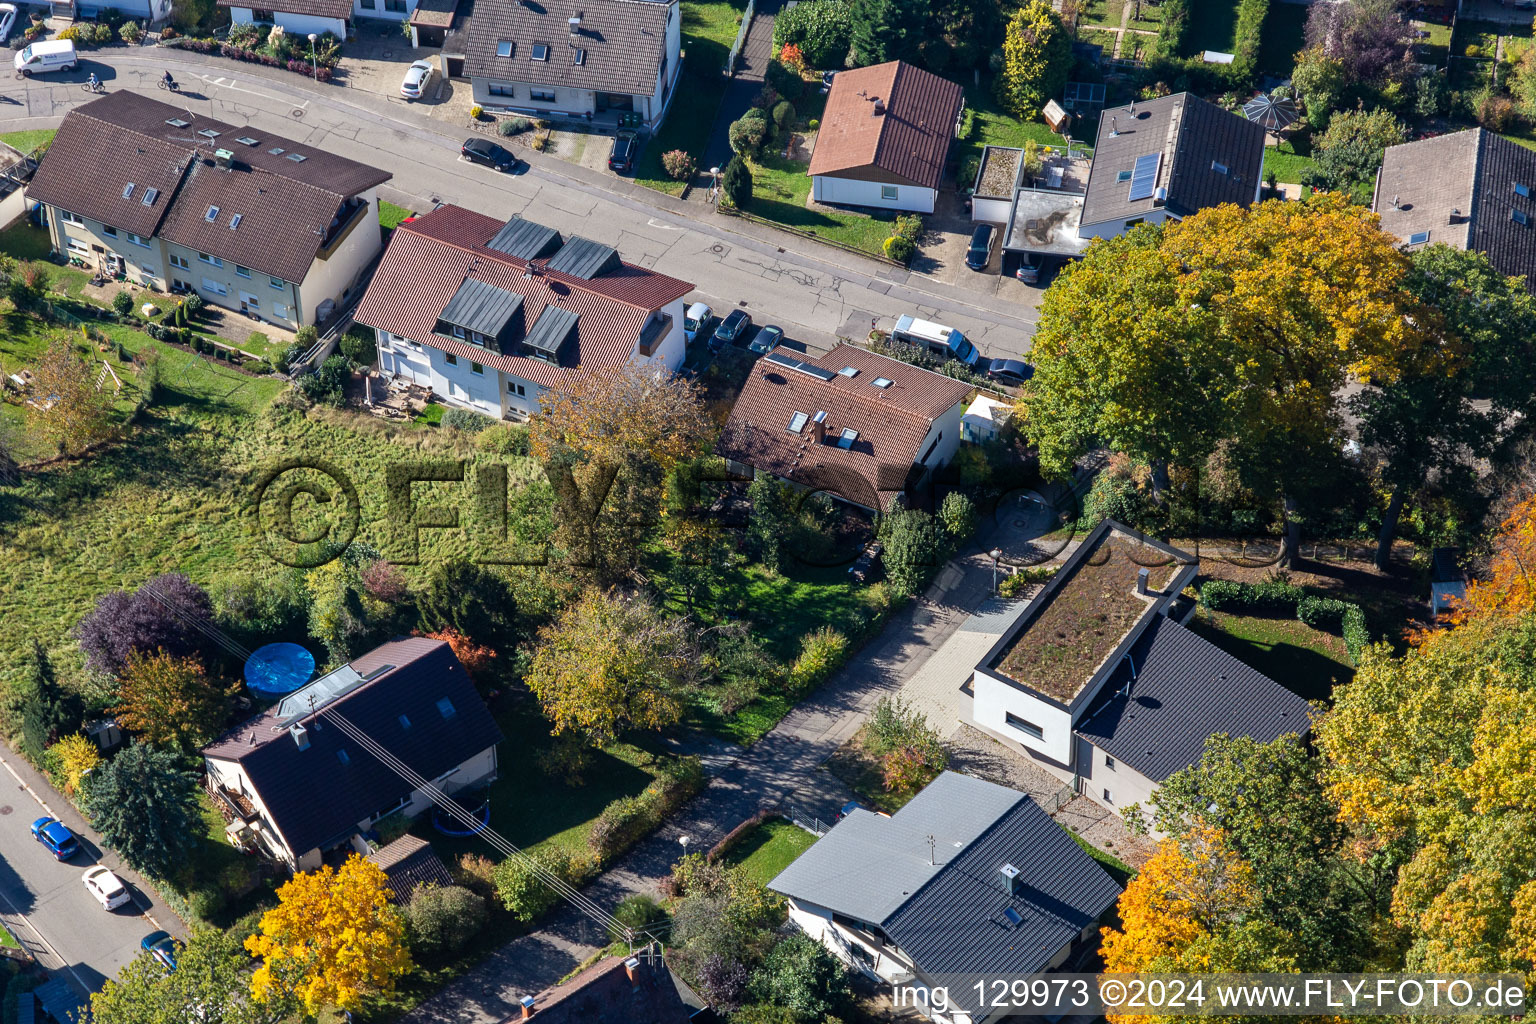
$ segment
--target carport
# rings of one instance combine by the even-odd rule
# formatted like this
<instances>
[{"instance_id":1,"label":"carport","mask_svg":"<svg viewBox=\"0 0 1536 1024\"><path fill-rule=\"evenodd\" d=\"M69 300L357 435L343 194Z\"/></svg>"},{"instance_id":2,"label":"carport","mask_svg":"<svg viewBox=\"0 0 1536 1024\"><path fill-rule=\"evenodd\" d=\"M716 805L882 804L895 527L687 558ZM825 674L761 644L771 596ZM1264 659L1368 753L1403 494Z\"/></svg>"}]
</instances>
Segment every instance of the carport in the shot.
<instances>
[{"instance_id":1,"label":"carport","mask_svg":"<svg viewBox=\"0 0 1536 1024\"><path fill-rule=\"evenodd\" d=\"M457 8L457 0L420 0L408 21L413 31L413 45L421 47L440 48L445 45L448 31L452 28ZM444 67L443 72L451 77L454 71ZM457 72L462 75L462 63Z\"/></svg>"}]
</instances>

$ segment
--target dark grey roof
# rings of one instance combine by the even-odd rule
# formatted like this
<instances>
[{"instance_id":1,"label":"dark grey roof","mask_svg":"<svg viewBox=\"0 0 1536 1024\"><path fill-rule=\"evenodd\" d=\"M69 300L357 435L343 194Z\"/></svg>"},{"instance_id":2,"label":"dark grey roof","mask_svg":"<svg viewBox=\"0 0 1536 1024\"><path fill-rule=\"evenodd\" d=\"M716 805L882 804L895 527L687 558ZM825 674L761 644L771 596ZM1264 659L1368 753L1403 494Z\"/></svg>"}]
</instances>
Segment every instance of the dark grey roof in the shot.
<instances>
[{"instance_id":1,"label":"dark grey roof","mask_svg":"<svg viewBox=\"0 0 1536 1024\"><path fill-rule=\"evenodd\" d=\"M973 987L977 978L1010 978L1044 971L1058 952L1093 923L1116 901L1122 887L1029 797L1021 795L1017 803L881 925L886 933L911 959L920 975L932 983L945 984L944 975L967 975L965 980L949 986L950 998L978 1017L986 1010ZM1018 870L1011 893L1006 888L1002 869L1009 864ZM1005 912L1011 909L1019 920L1015 924Z\"/></svg>"},{"instance_id":2,"label":"dark grey roof","mask_svg":"<svg viewBox=\"0 0 1536 1024\"><path fill-rule=\"evenodd\" d=\"M544 309L523 340L524 344L537 350L553 354L558 353L569 337L579 318L577 313L559 306L549 305Z\"/></svg>"},{"instance_id":3,"label":"dark grey roof","mask_svg":"<svg viewBox=\"0 0 1536 1024\"><path fill-rule=\"evenodd\" d=\"M769 883L772 889L803 902L813 903L865 922L879 923L895 911L925 882L934 877L965 848L1024 797L1004 787L952 772L944 772L890 818L860 808L846 817ZM931 851L926 837L936 836Z\"/></svg>"},{"instance_id":4,"label":"dark grey roof","mask_svg":"<svg viewBox=\"0 0 1536 1024\"><path fill-rule=\"evenodd\" d=\"M591 280L605 273L619 268L621 261L617 251L611 247L579 236L572 236L547 264L548 269L564 273L586 280Z\"/></svg>"},{"instance_id":5,"label":"dark grey roof","mask_svg":"<svg viewBox=\"0 0 1536 1024\"><path fill-rule=\"evenodd\" d=\"M1465 582L1468 577L1460 564L1461 552L1458 547L1437 547L1432 551L1431 583Z\"/></svg>"},{"instance_id":6,"label":"dark grey roof","mask_svg":"<svg viewBox=\"0 0 1536 1024\"><path fill-rule=\"evenodd\" d=\"M531 260L550 255L560 246L560 235L555 229L527 220L519 216L513 216L497 234L486 244L487 248L493 249L524 260Z\"/></svg>"},{"instance_id":7,"label":"dark grey roof","mask_svg":"<svg viewBox=\"0 0 1536 1024\"><path fill-rule=\"evenodd\" d=\"M1527 289L1536 290L1536 153L1480 127L1387 148L1377 181L1374 206L1383 228L1408 245L1443 243L1485 253L1496 270L1505 275L1525 275ZM1528 194L1519 195L1517 185Z\"/></svg>"},{"instance_id":8,"label":"dark grey roof","mask_svg":"<svg viewBox=\"0 0 1536 1024\"><path fill-rule=\"evenodd\" d=\"M1144 216L1161 206L1182 217L1204 208L1227 203L1251 205L1261 178L1265 130L1257 124L1188 93L1179 94L1103 110L1081 218L1084 226ZM1131 201L1131 180L1121 180L1122 173L1134 171L1137 157L1162 154L1151 197ZM1155 190L1166 189L1166 201L1158 202Z\"/></svg>"},{"instance_id":9,"label":"dark grey roof","mask_svg":"<svg viewBox=\"0 0 1536 1024\"><path fill-rule=\"evenodd\" d=\"M204 748L205 757L239 762L271 820L296 856L343 836L359 822L398 803L415 789L325 719L337 713L384 746L420 776L433 780L502 740L501 731L446 642L414 637L393 640L353 660L350 665L360 676L381 673L304 718L308 748L300 749L274 707Z\"/></svg>"},{"instance_id":10,"label":"dark grey roof","mask_svg":"<svg viewBox=\"0 0 1536 1024\"><path fill-rule=\"evenodd\" d=\"M471 78L650 96L655 92L666 52L670 20L678 18L678 0L485 0L477 5L465 33L465 73ZM533 60L534 45L548 47L546 60ZM571 36L569 18L581 17L578 35ZM498 43L511 43L509 56L498 56ZM585 53L581 64L575 63L578 50Z\"/></svg>"},{"instance_id":11,"label":"dark grey roof","mask_svg":"<svg viewBox=\"0 0 1536 1024\"><path fill-rule=\"evenodd\" d=\"M494 338L500 335L522 304L523 296L473 278L466 278L438 317L443 321Z\"/></svg>"},{"instance_id":12,"label":"dark grey roof","mask_svg":"<svg viewBox=\"0 0 1536 1024\"><path fill-rule=\"evenodd\" d=\"M1302 698L1174 621L1159 616L1129 653L1136 672L1123 660L1104 686L1105 698L1077 725L1077 732L1098 748L1156 783L1199 761L1208 737L1220 733L1268 742L1286 734L1304 735L1310 731L1309 704ZM1130 682L1129 697L1119 693Z\"/></svg>"}]
</instances>

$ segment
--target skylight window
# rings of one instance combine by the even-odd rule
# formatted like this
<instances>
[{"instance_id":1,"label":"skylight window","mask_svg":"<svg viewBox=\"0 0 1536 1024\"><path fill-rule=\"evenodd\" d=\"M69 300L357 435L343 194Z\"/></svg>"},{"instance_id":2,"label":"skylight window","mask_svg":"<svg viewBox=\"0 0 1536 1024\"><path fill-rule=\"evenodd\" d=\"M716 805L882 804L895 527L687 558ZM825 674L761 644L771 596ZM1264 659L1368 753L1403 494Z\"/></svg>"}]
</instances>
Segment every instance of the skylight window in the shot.
<instances>
[{"instance_id":1,"label":"skylight window","mask_svg":"<svg viewBox=\"0 0 1536 1024\"><path fill-rule=\"evenodd\" d=\"M1511 219L1516 223L1522 225L1528 225L1530 221L1528 216L1522 211L1518 210L1511 210Z\"/></svg>"},{"instance_id":2,"label":"skylight window","mask_svg":"<svg viewBox=\"0 0 1536 1024\"><path fill-rule=\"evenodd\" d=\"M583 66L586 58L586 50L583 48L577 48L574 53L573 62L577 66Z\"/></svg>"},{"instance_id":3,"label":"skylight window","mask_svg":"<svg viewBox=\"0 0 1536 1024\"><path fill-rule=\"evenodd\" d=\"M205 221L212 222L216 220L221 209L215 205L210 205L205 214Z\"/></svg>"},{"instance_id":4,"label":"skylight window","mask_svg":"<svg viewBox=\"0 0 1536 1024\"><path fill-rule=\"evenodd\" d=\"M350 757L345 749L337 749L336 756L338 760L342 765L346 765L350 763Z\"/></svg>"},{"instance_id":5,"label":"skylight window","mask_svg":"<svg viewBox=\"0 0 1536 1024\"><path fill-rule=\"evenodd\" d=\"M843 428L837 442L838 447L846 450L851 448L853 444L857 439L859 435L858 431L848 428Z\"/></svg>"},{"instance_id":6,"label":"skylight window","mask_svg":"<svg viewBox=\"0 0 1536 1024\"><path fill-rule=\"evenodd\" d=\"M197 134L206 138L213 139L218 137L221 133L212 129L202 129Z\"/></svg>"},{"instance_id":7,"label":"skylight window","mask_svg":"<svg viewBox=\"0 0 1536 1024\"><path fill-rule=\"evenodd\" d=\"M1530 197L1530 187L1520 183L1514 183L1513 188L1515 194L1524 197Z\"/></svg>"},{"instance_id":8,"label":"skylight window","mask_svg":"<svg viewBox=\"0 0 1536 1024\"><path fill-rule=\"evenodd\" d=\"M445 720L450 719L456 714L456 710L450 699L445 697L437 701L435 706Z\"/></svg>"},{"instance_id":9,"label":"skylight window","mask_svg":"<svg viewBox=\"0 0 1536 1024\"><path fill-rule=\"evenodd\" d=\"M1423 231L1412 234L1408 241L1408 245L1417 245L1427 243L1430 237L1430 231Z\"/></svg>"},{"instance_id":10,"label":"skylight window","mask_svg":"<svg viewBox=\"0 0 1536 1024\"><path fill-rule=\"evenodd\" d=\"M1022 916L1012 907L1007 907L1004 911L1005 918L1015 927L1019 926L1022 922Z\"/></svg>"},{"instance_id":11,"label":"skylight window","mask_svg":"<svg viewBox=\"0 0 1536 1024\"><path fill-rule=\"evenodd\" d=\"M883 390L891 387L893 383L889 378L878 377L872 381L872 385Z\"/></svg>"},{"instance_id":12,"label":"skylight window","mask_svg":"<svg viewBox=\"0 0 1536 1024\"><path fill-rule=\"evenodd\" d=\"M154 203L158 196L158 189L154 188L148 188L144 193L141 201L142 205L150 206Z\"/></svg>"},{"instance_id":13,"label":"skylight window","mask_svg":"<svg viewBox=\"0 0 1536 1024\"><path fill-rule=\"evenodd\" d=\"M189 126L190 122L179 118L173 118L171 119L167 119L165 123L173 127L180 128L184 128Z\"/></svg>"},{"instance_id":14,"label":"skylight window","mask_svg":"<svg viewBox=\"0 0 1536 1024\"><path fill-rule=\"evenodd\" d=\"M497 44L497 57L510 58L513 54L514 42L506 40L500 40Z\"/></svg>"},{"instance_id":15,"label":"skylight window","mask_svg":"<svg viewBox=\"0 0 1536 1024\"><path fill-rule=\"evenodd\" d=\"M236 141L251 147L257 146L259 144L259 140L248 136L237 137Z\"/></svg>"},{"instance_id":16,"label":"skylight window","mask_svg":"<svg viewBox=\"0 0 1536 1024\"><path fill-rule=\"evenodd\" d=\"M839 375L850 378L856 377L859 371L855 368L850 366L846 366L838 372Z\"/></svg>"},{"instance_id":17,"label":"skylight window","mask_svg":"<svg viewBox=\"0 0 1536 1024\"><path fill-rule=\"evenodd\" d=\"M1211 164L1211 170L1219 174L1225 175L1229 173L1229 168L1224 164L1213 160Z\"/></svg>"},{"instance_id":18,"label":"skylight window","mask_svg":"<svg viewBox=\"0 0 1536 1024\"><path fill-rule=\"evenodd\" d=\"M131 182L126 184L122 192L122 199L131 199L136 186Z\"/></svg>"},{"instance_id":19,"label":"skylight window","mask_svg":"<svg viewBox=\"0 0 1536 1024\"><path fill-rule=\"evenodd\" d=\"M243 218L243 214L237 213L231 217L229 224L230 229L237 229Z\"/></svg>"},{"instance_id":20,"label":"skylight window","mask_svg":"<svg viewBox=\"0 0 1536 1024\"><path fill-rule=\"evenodd\" d=\"M403 715L398 716L398 720L402 728L408 730L411 726L411 722L407 715L401 714Z\"/></svg>"},{"instance_id":21,"label":"skylight window","mask_svg":"<svg viewBox=\"0 0 1536 1024\"><path fill-rule=\"evenodd\" d=\"M787 427L790 432L798 433L802 431L809 420L809 415L800 411L795 411Z\"/></svg>"},{"instance_id":22,"label":"skylight window","mask_svg":"<svg viewBox=\"0 0 1536 1024\"><path fill-rule=\"evenodd\" d=\"M1117 182L1130 182L1132 175L1132 171L1128 170L1123 170L1117 173Z\"/></svg>"},{"instance_id":23,"label":"skylight window","mask_svg":"<svg viewBox=\"0 0 1536 1024\"><path fill-rule=\"evenodd\" d=\"M307 157L301 154L295 152L291 152L286 155L287 160L297 163L301 163L308 159Z\"/></svg>"},{"instance_id":24,"label":"skylight window","mask_svg":"<svg viewBox=\"0 0 1536 1024\"><path fill-rule=\"evenodd\" d=\"M536 44L533 45L531 53L531 59L537 61L547 61L549 54L549 47L545 44Z\"/></svg>"},{"instance_id":25,"label":"skylight window","mask_svg":"<svg viewBox=\"0 0 1536 1024\"><path fill-rule=\"evenodd\" d=\"M282 147L272 147L267 152L271 155L278 156L282 155L285 151Z\"/></svg>"}]
</instances>

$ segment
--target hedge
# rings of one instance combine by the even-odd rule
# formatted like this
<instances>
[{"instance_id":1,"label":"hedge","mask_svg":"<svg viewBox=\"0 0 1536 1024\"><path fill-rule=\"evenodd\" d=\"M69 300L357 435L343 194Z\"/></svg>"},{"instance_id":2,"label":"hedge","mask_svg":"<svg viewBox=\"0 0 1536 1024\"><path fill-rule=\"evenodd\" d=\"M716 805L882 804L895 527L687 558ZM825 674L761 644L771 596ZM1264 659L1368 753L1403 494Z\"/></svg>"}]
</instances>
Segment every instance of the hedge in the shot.
<instances>
[{"instance_id":1,"label":"hedge","mask_svg":"<svg viewBox=\"0 0 1536 1024\"><path fill-rule=\"evenodd\" d=\"M1343 617L1342 624L1342 635L1352 662L1358 665L1364 650L1372 643L1363 609L1358 605L1350 604Z\"/></svg>"},{"instance_id":2,"label":"hedge","mask_svg":"<svg viewBox=\"0 0 1536 1024\"><path fill-rule=\"evenodd\" d=\"M587 841L589 848L601 863L608 863L655 829L671 814L704 788L708 778L698 757L691 756L667 764L659 775L638 796L622 797L611 802L593 822Z\"/></svg>"},{"instance_id":3,"label":"hedge","mask_svg":"<svg viewBox=\"0 0 1536 1024\"><path fill-rule=\"evenodd\" d=\"M1200 602L1213 610L1237 609L1247 611L1292 612L1306 595L1301 587L1291 583L1284 576L1274 576L1257 583L1244 583L1217 579L1206 581L1200 588Z\"/></svg>"},{"instance_id":4,"label":"hedge","mask_svg":"<svg viewBox=\"0 0 1536 1024\"><path fill-rule=\"evenodd\" d=\"M1342 629L1342 622L1349 609L1357 606L1341 599L1315 596L1306 596L1296 605L1296 613L1299 620L1312 628L1335 630Z\"/></svg>"}]
</instances>

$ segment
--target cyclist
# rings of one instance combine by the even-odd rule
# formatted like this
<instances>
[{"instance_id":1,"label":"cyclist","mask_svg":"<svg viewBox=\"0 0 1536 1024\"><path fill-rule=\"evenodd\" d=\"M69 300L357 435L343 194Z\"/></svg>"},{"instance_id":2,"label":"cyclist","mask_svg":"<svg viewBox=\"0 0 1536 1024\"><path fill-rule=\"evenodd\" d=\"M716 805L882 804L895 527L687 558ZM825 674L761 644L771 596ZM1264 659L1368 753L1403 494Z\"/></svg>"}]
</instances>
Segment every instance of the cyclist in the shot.
<instances>
[{"instance_id":1,"label":"cyclist","mask_svg":"<svg viewBox=\"0 0 1536 1024\"><path fill-rule=\"evenodd\" d=\"M89 73L88 82L88 88L92 91L96 91L100 89L100 82L95 72Z\"/></svg>"},{"instance_id":2,"label":"cyclist","mask_svg":"<svg viewBox=\"0 0 1536 1024\"><path fill-rule=\"evenodd\" d=\"M176 83L169 70L163 72L162 82L164 87L174 91L177 87Z\"/></svg>"}]
</instances>

